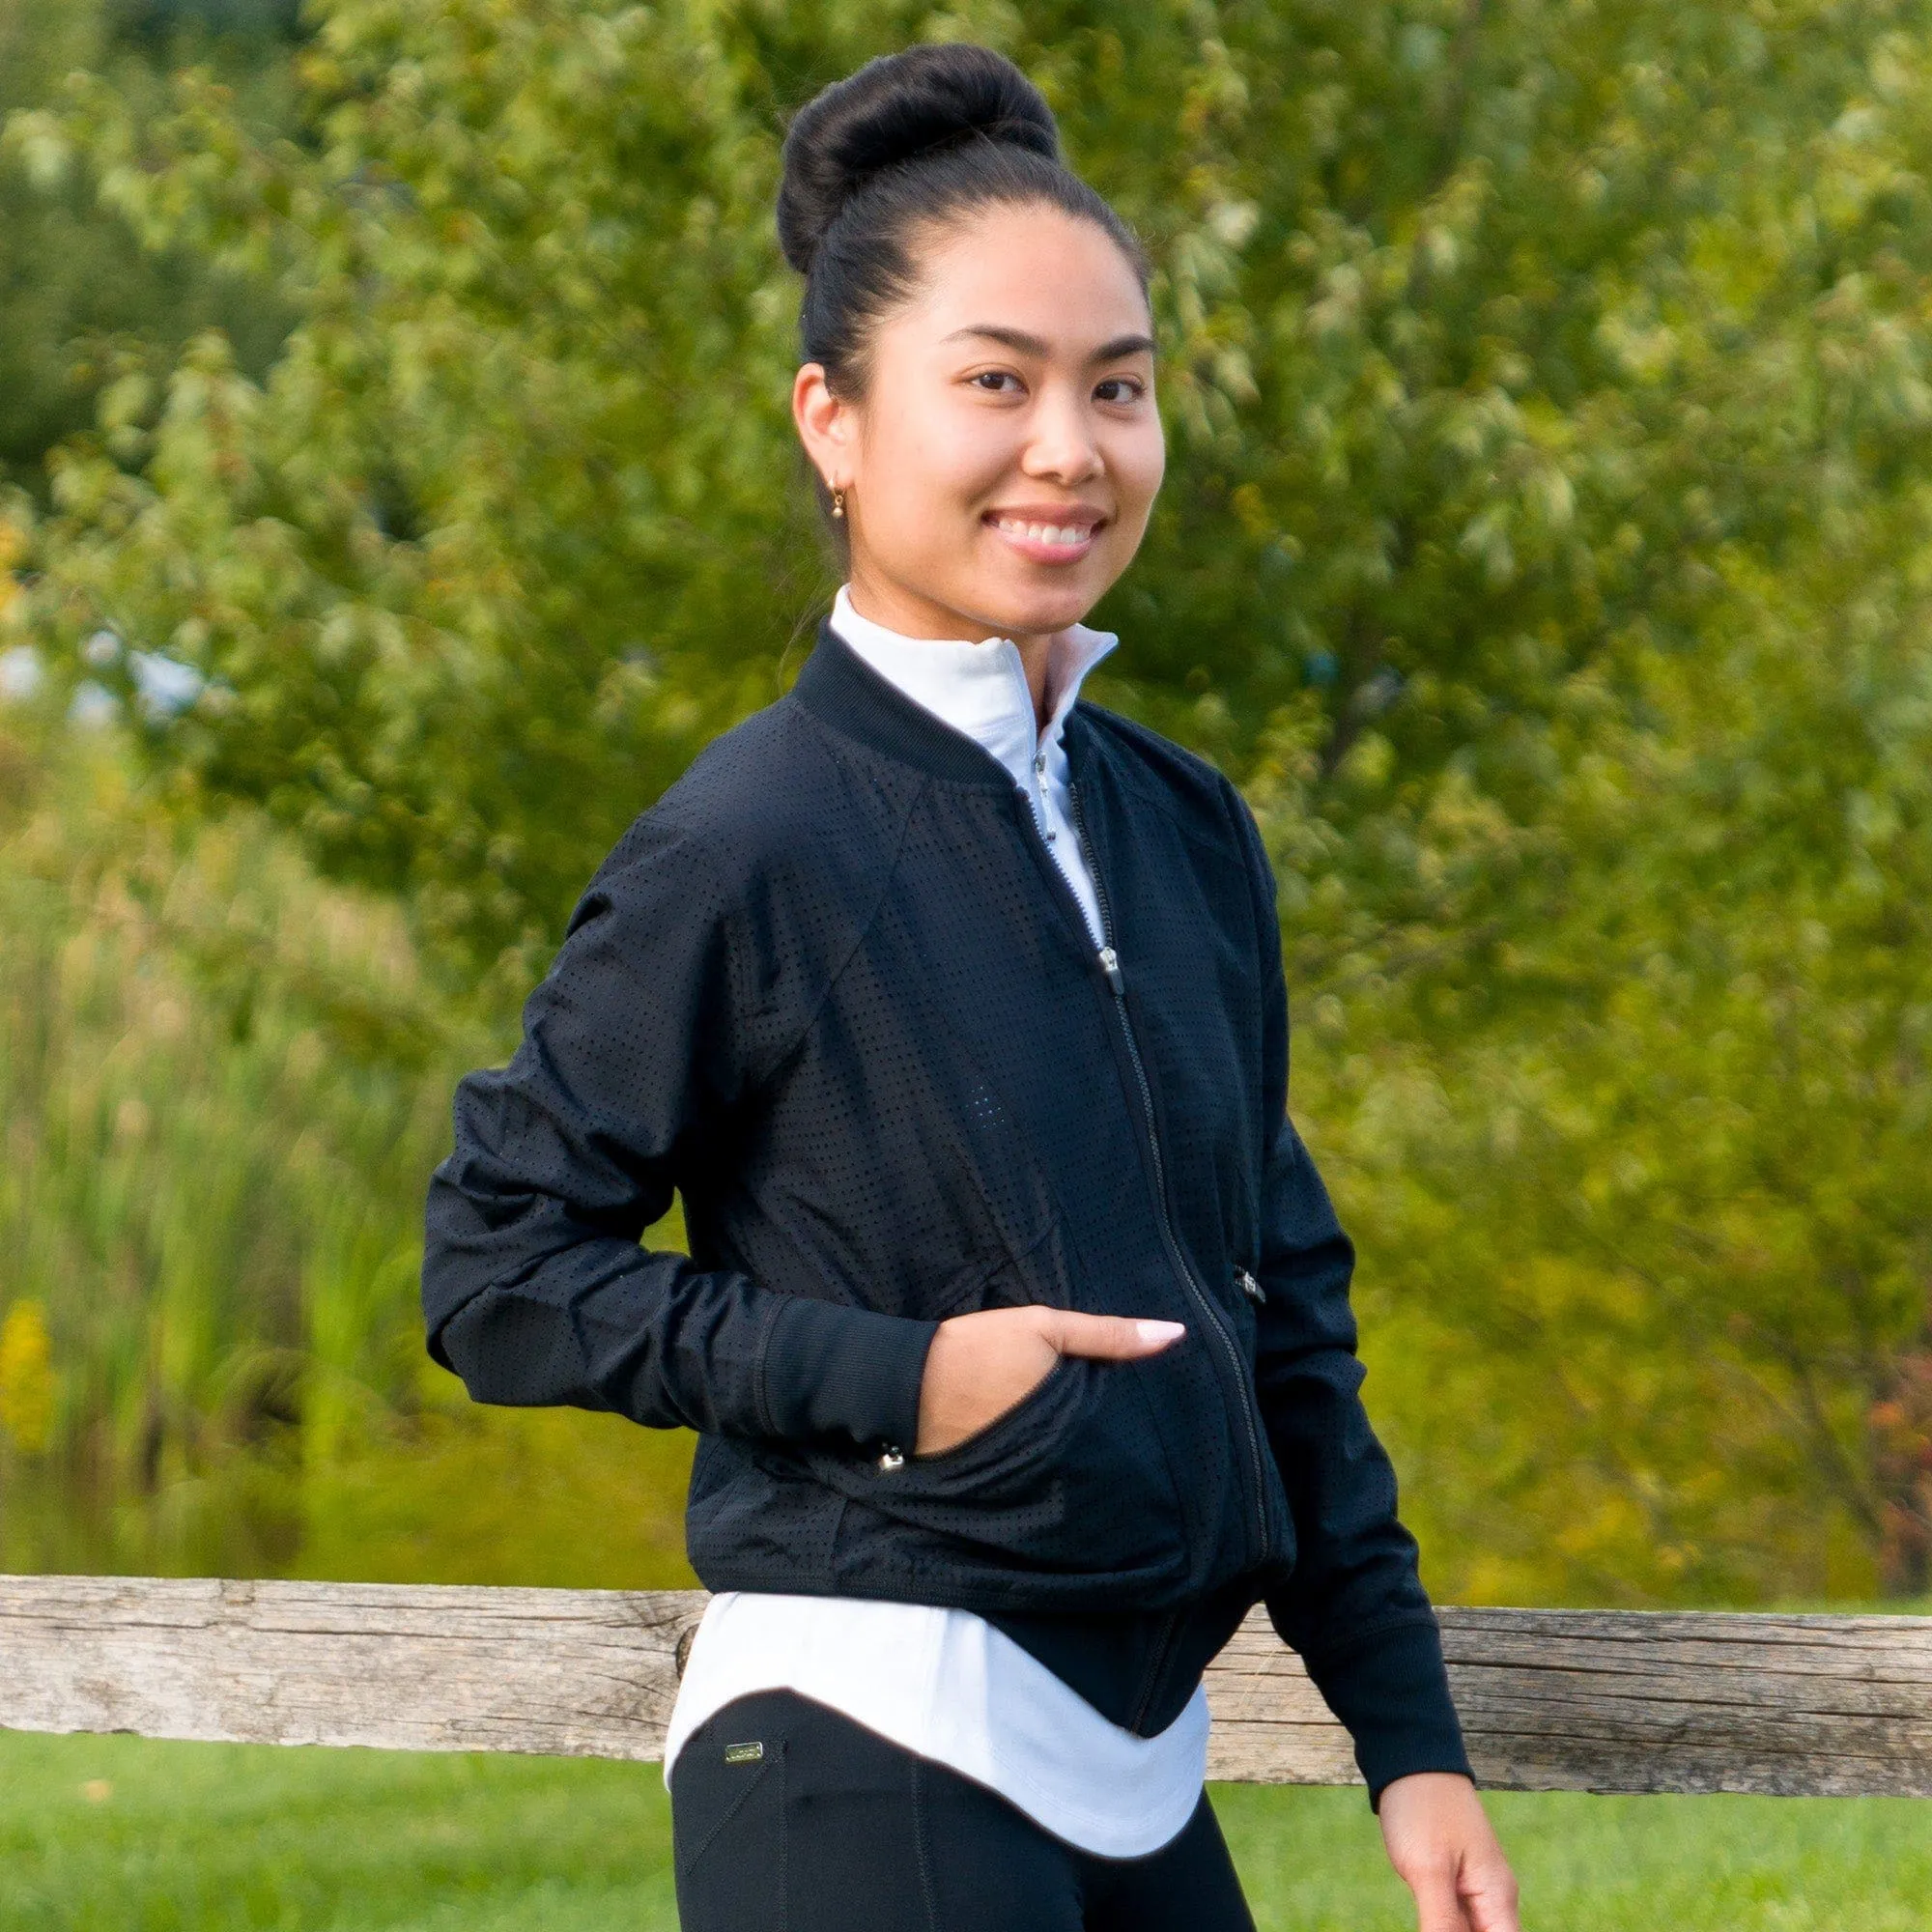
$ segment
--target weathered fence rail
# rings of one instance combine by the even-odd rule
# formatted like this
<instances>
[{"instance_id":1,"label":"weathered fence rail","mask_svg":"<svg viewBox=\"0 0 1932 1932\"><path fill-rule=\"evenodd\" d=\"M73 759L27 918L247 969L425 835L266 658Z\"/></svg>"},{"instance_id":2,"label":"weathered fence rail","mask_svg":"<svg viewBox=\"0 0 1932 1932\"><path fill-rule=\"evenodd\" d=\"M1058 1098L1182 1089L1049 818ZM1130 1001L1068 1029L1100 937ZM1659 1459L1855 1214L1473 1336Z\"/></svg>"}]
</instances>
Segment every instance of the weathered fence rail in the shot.
<instances>
[{"instance_id":1,"label":"weathered fence rail","mask_svg":"<svg viewBox=\"0 0 1932 1932\"><path fill-rule=\"evenodd\" d=\"M684 1644L702 1611L702 1594L27 1576L0 1576L0 1726L43 1731L121 1731L166 1738L551 1753L647 1760L659 1757ZM1493 1788L1932 1796L1932 1618L1490 1609L1440 1611L1454 1689L1480 1778ZM1257 1611L1210 1670L1211 1776L1251 1781L1340 1784L1355 1779L1348 1742L1299 1666Z\"/></svg>"}]
</instances>

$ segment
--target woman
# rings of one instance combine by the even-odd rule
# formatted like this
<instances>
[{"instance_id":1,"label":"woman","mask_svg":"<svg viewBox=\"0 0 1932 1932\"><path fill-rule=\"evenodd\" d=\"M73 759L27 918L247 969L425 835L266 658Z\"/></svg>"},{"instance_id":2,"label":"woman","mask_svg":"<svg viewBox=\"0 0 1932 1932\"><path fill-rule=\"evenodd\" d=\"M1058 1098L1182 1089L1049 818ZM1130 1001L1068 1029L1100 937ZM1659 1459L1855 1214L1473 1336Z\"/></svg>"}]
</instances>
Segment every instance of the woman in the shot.
<instances>
[{"instance_id":1,"label":"woman","mask_svg":"<svg viewBox=\"0 0 1932 1932\"><path fill-rule=\"evenodd\" d=\"M878 59L812 100L789 129L777 219L787 259L806 276L794 416L848 571L791 692L716 739L617 844L576 909L510 1066L461 1083L454 1150L431 1186L424 1288L430 1351L484 1402L574 1404L701 1432L687 1514L692 1562L714 1596L690 1656L667 1745L679 1903L686 1928L1232 1928L1252 1924L1205 1792L1205 1665L1258 1601L1349 1727L1389 1846L1429 1931L1515 1932L1514 1886L1474 1790L1389 1465L1362 1412L1348 1286L1353 1253L1285 1108L1287 1013L1271 870L1244 802L1209 763L1076 693L1117 639L1080 621L1133 558L1164 469L1144 255L1115 213L1060 162L1052 115L1016 69L983 48L952 44ZM679 1191L691 1256L638 1245Z\"/></svg>"}]
</instances>

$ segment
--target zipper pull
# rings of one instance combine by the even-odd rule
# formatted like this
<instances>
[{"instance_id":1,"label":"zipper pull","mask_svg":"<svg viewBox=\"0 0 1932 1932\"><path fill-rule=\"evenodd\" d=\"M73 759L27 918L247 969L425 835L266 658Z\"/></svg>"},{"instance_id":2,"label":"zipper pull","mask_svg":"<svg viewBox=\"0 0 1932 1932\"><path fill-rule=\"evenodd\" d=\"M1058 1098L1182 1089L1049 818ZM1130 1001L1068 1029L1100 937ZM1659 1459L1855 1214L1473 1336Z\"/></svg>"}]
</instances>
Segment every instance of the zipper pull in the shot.
<instances>
[{"instance_id":1,"label":"zipper pull","mask_svg":"<svg viewBox=\"0 0 1932 1932\"><path fill-rule=\"evenodd\" d=\"M1115 948L1109 945L1100 948L1097 954L1098 961L1102 968L1115 994L1123 998L1124 989L1123 980Z\"/></svg>"},{"instance_id":2,"label":"zipper pull","mask_svg":"<svg viewBox=\"0 0 1932 1932\"><path fill-rule=\"evenodd\" d=\"M885 1444L877 1460L877 1466L882 1472L891 1473L896 1471L904 1466L905 1457L903 1450L896 1444Z\"/></svg>"},{"instance_id":3,"label":"zipper pull","mask_svg":"<svg viewBox=\"0 0 1932 1932\"><path fill-rule=\"evenodd\" d=\"M1258 1305L1265 1304L1265 1293L1257 1279L1243 1266L1236 1264L1235 1271L1236 1279L1243 1293Z\"/></svg>"}]
</instances>

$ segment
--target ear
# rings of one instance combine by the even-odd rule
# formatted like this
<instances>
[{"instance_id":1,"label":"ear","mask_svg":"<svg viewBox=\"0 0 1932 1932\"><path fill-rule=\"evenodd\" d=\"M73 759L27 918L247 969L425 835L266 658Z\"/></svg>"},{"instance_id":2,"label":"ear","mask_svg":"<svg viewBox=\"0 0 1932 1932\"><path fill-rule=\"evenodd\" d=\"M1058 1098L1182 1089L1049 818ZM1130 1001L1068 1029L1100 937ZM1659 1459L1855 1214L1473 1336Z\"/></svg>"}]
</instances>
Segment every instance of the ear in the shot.
<instances>
[{"instance_id":1,"label":"ear","mask_svg":"<svg viewBox=\"0 0 1932 1932\"><path fill-rule=\"evenodd\" d=\"M810 361L798 370L791 398L794 420L806 452L830 488L849 488L857 429L854 408L835 395L827 384L824 366Z\"/></svg>"}]
</instances>

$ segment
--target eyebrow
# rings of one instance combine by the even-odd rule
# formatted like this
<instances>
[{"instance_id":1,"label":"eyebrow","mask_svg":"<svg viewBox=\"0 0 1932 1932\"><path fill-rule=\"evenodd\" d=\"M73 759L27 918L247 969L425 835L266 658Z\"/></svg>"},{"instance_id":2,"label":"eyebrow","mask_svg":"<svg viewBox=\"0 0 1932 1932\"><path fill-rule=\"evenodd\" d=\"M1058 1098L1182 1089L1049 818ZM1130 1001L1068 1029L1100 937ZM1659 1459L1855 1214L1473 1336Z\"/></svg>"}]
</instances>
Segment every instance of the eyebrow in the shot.
<instances>
[{"instance_id":1,"label":"eyebrow","mask_svg":"<svg viewBox=\"0 0 1932 1932\"><path fill-rule=\"evenodd\" d=\"M1024 331L997 325L973 325L953 331L944 339L949 342L963 337L978 337L998 342L1019 353L1044 358L1051 354L1050 345L1043 339ZM1154 353L1155 344L1152 338L1143 333L1132 333L1117 337L1101 345L1088 359L1094 364L1120 359L1136 353Z\"/></svg>"}]
</instances>

